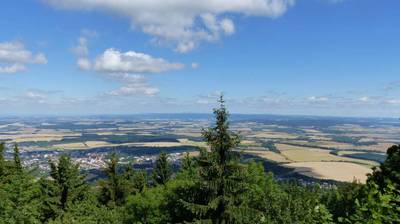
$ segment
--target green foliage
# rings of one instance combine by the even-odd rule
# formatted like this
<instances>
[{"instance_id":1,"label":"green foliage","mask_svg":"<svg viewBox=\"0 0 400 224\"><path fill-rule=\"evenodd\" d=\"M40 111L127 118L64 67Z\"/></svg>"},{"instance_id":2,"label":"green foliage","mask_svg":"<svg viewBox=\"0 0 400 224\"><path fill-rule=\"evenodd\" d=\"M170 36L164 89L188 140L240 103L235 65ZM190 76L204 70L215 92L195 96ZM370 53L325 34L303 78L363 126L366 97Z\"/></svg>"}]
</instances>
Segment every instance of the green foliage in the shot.
<instances>
[{"instance_id":1,"label":"green foliage","mask_svg":"<svg viewBox=\"0 0 400 224\"><path fill-rule=\"evenodd\" d=\"M360 196L355 198L354 211L355 212L347 214L340 219L346 223L369 223L373 224L378 223L400 223L400 154L400 145L394 145L387 150L387 158L379 167L374 169L373 173L368 177L367 184L362 187L359 191Z\"/></svg>"},{"instance_id":2,"label":"green foliage","mask_svg":"<svg viewBox=\"0 0 400 224\"><path fill-rule=\"evenodd\" d=\"M147 179L147 173L143 170L135 170L133 169L133 165L129 164L130 165L126 166L123 174L123 177L127 186L126 188L127 188L129 193L132 194L143 192L147 185L148 180Z\"/></svg>"},{"instance_id":3,"label":"green foliage","mask_svg":"<svg viewBox=\"0 0 400 224\"><path fill-rule=\"evenodd\" d=\"M172 166L168 160L168 155L164 152L162 152L157 159L154 167L152 175L154 183L157 184L165 185L167 181L171 178L172 174Z\"/></svg>"},{"instance_id":4,"label":"green foliage","mask_svg":"<svg viewBox=\"0 0 400 224\"><path fill-rule=\"evenodd\" d=\"M17 172L21 172L22 170L22 166L20 156L19 148L17 144L15 144L14 147L13 155L14 161L14 168Z\"/></svg>"},{"instance_id":5,"label":"green foliage","mask_svg":"<svg viewBox=\"0 0 400 224\"><path fill-rule=\"evenodd\" d=\"M118 171L118 166L119 158L117 154L113 152L110 157L109 161L107 162L106 167L104 171L107 177L106 179L100 181L99 184L101 186L100 195L100 201L104 204L113 207L117 205L121 205L124 202L126 195L124 187L123 179L121 175Z\"/></svg>"},{"instance_id":6,"label":"green foliage","mask_svg":"<svg viewBox=\"0 0 400 224\"><path fill-rule=\"evenodd\" d=\"M42 220L47 220L55 218L62 215L69 210L71 206L77 202L84 200L89 187L85 181L85 176L80 174L79 168L79 164L73 164L69 155L64 154L60 156L57 164L53 162L49 162L50 168L50 175L51 179L42 179L39 181L43 203L41 207L42 213L43 215Z\"/></svg>"},{"instance_id":7,"label":"green foliage","mask_svg":"<svg viewBox=\"0 0 400 224\"><path fill-rule=\"evenodd\" d=\"M275 145L274 141L269 140L267 141L262 143L262 146L269 150L270 151L278 153L280 153L280 152Z\"/></svg>"},{"instance_id":8,"label":"green foliage","mask_svg":"<svg viewBox=\"0 0 400 224\"><path fill-rule=\"evenodd\" d=\"M400 145L394 145L387 150L387 157L385 161L378 167L380 168L374 168L373 174L369 176L368 181L369 182L373 182L378 185L379 189L383 190L384 189L391 185L396 189L400 189Z\"/></svg>"},{"instance_id":9,"label":"green foliage","mask_svg":"<svg viewBox=\"0 0 400 224\"><path fill-rule=\"evenodd\" d=\"M78 202L74 204L70 207L68 211L61 216L59 216L53 220L48 221L53 224L63 223L74 224L74 223L78 224L82 223L89 224L96 224L100 223L105 224L117 224L122 223L121 209L111 209L105 206L99 205L95 197L90 197L86 199Z\"/></svg>"},{"instance_id":10,"label":"green foliage","mask_svg":"<svg viewBox=\"0 0 400 224\"><path fill-rule=\"evenodd\" d=\"M242 197L246 190L245 178L244 173L246 169L244 165L239 163L240 155L234 150L239 144L239 136L233 133L229 130L228 113L225 107L222 95L220 99L220 108L214 109L214 113L216 120L215 126L203 131L203 136L211 151L203 150L201 151L198 163L198 180L195 185L199 187L197 194L202 197L189 201L183 201L186 208L192 212L196 218L196 222L229 223L247 223L249 217L258 217L258 212L252 209L243 202Z\"/></svg>"},{"instance_id":11,"label":"green foliage","mask_svg":"<svg viewBox=\"0 0 400 224\"><path fill-rule=\"evenodd\" d=\"M37 208L39 204L39 190L38 186L28 170L24 170L21 165L18 147L16 144L14 148L14 162L6 161L4 158L5 144L0 144L0 166L1 171L0 176L0 223L39 223L39 213Z\"/></svg>"},{"instance_id":12,"label":"green foliage","mask_svg":"<svg viewBox=\"0 0 400 224\"><path fill-rule=\"evenodd\" d=\"M346 217L355 212L355 205L354 201L359 198L365 197L363 190L364 185L358 182L354 181L351 183L342 183L338 184L335 188L329 189L325 189L327 190L321 192L321 200L326 206L333 215L333 220L337 222L340 217Z\"/></svg>"},{"instance_id":13,"label":"green foliage","mask_svg":"<svg viewBox=\"0 0 400 224\"><path fill-rule=\"evenodd\" d=\"M165 188L162 186L158 186L144 191L140 194L135 195L128 198L123 215L124 219L124 223L146 223L159 224L168 223L169 218L168 216L165 197Z\"/></svg>"},{"instance_id":14,"label":"green foliage","mask_svg":"<svg viewBox=\"0 0 400 224\"><path fill-rule=\"evenodd\" d=\"M371 224L383 224L400 223L400 192L398 188L396 189L393 185L389 185L382 190L375 183L371 182L372 183L368 183L364 190L366 191L366 197L356 199L355 204L355 211L352 215L351 213L349 218L342 219L344 223Z\"/></svg>"},{"instance_id":15,"label":"green foliage","mask_svg":"<svg viewBox=\"0 0 400 224\"><path fill-rule=\"evenodd\" d=\"M138 192L142 192L147 184L147 179L145 171L136 171L133 169L131 164L125 167L124 171L121 173L121 168L118 163L119 163L119 157L114 151L110 156L109 160L104 171L107 177L107 178L99 181L100 189L100 194L99 199L101 203L110 207L120 206L125 203L126 198L130 195Z\"/></svg>"},{"instance_id":16,"label":"green foliage","mask_svg":"<svg viewBox=\"0 0 400 224\"><path fill-rule=\"evenodd\" d=\"M4 158L5 146L5 144L4 143L0 143L0 177L1 177L5 174L6 168L6 164L5 164L6 162Z\"/></svg>"}]
</instances>

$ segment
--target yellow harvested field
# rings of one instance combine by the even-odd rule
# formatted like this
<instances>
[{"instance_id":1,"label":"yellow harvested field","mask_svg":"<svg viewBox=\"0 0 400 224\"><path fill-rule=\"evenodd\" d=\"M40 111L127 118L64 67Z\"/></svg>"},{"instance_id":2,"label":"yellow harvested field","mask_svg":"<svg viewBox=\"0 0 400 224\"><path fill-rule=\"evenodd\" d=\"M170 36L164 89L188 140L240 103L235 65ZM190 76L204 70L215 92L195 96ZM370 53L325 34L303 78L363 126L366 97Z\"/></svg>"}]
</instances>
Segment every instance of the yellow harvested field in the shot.
<instances>
[{"instance_id":1,"label":"yellow harvested field","mask_svg":"<svg viewBox=\"0 0 400 224\"><path fill-rule=\"evenodd\" d=\"M70 132L65 133L61 132L57 133L48 133L42 132L44 133L31 133L21 134L15 133L15 135L0 135L0 139L11 139L11 141L19 143L22 142L26 142L35 141L33 142L42 141L56 141L61 140L65 137L79 136L82 134L78 133L68 133Z\"/></svg>"},{"instance_id":2,"label":"yellow harvested field","mask_svg":"<svg viewBox=\"0 0 400 224\"><path fill-rule=\"evenodd\" d=\"M83 149L88 147L83 143L81 142L77 142L75 143L59 144L53 145L52 148L63 149Z\"/></svg>"},{"instance_id":3,"label":"yellow harvested field","mask_svg":"<svg viewBox=\"0 0 400 224\"><path fill-rule=\"evenodd\" d=\"M250 137L261 138L274 139L294 139L298 137L297 135L290 134L282 132L261 132L251 135L247 136Z\"/></svg>"},{"instance_id":4,"label":"yellow harvested field","mask_svg":"<svg viewBox=\"0 0 400 224\"><path fill-rule=\"evenodd\" d=\"M198 157L200 155L199 151L190 151L188 152L185 152L181 153L179 157L182 158L186 157L186 154L188 153L189 155L189 157Z\"/></svg>"},{"instance_id":5,"label":"yellow harvested field","mask_svg":"<svg viewBox=\"0 0 400 224\"><path fill-rule=\"evenodd\" d=\"M51 136L38 136L34 137L18 138L14 139L14 142L20 143L23 142L27 142L34 141L32 142L45 141L58 141L63 139L63 137Z\"/></svg>"},{"instance_id":6,"label":"yellow harvested field","mask_svg":"<svg viewBox=\"0 0 400 224\"><path fill-rule=\"evenodd\" d=\"M289 160L285 157L278 153L270 151L260 150L245 150L244 153L257 156L264 159L279 163L281 163L292 162Z\"/></svg>"},{"instance_id":7,"label":"yellow harvested field","mask_svg":"<svg viewBox=\"0 0 400 224\"><path fill-rule=\"evenodd\" d=\"M326 147L343 150L349 150L347 149L356 150L368 150L375 151L386 152L386 150L391 146L395 144L393 143L379 143L375 145L361 146L355 146L351 144L346 143L342 143L330 141L318 141L320 142L316 142L317 144L321 146Z\"/></svg>"},{"instance_id":8,"label":"yellow harvested field","mask_svg":"<svg viewBox=\"0 0 400 224\"><path fill-rule=\"evenodd\" d=\"M277 148L281 151L282 156L286 157L286 159L295 162L310 162L333 161L342 161L360 163L364 164L368 166L374 166L378 165L376 162L367 160L357 159L342 157L330 154L328 150L324 150L315 148L307 147L295 146L283 144L276 144Z\"/></svg>"},{"instance_id":9,"label":"yellow harvested field","mask_svg":"<svg viewBox=\"0 0 400 224\"><path fill-rule=\"evenodd\" d=\"M257 144L255 141L251 140L242 140L240 143L240 144L245 145L253 145Z\"/></svg>"},{"instance_id":10,"label":"yellow harvested field","mask_svg":"<svg viewBox=\"0 0 400 224\"><path fill-rule=\"evenodd\" d=\"M182 146L182 143L178 142L142 142L140 143L127 143L131 146L135 146L152 147L173 147Z\"/></svg>"},{"instance_id":11,"label":"yellow harvested field","mask_svg":"<svg viewBox=\"0 0 400 224\"><path fill-rule=\"evenodd\" d=\"M91 148L96 147L101 147L114 145L110 143L105 141L87 141L84 143L87 147Z\"/></svg>"},{"instance_id":12,"label":"yellow harvested field","mask_svg":"<svg viewBox=\"0 0 400 224\"><path fill-rule=\"evenodd\" d=\"M300 162L294 163L285 164L286 167L295 168L295 171L301 174L312 177L322 179L329 179L338 181L351 182L356 179L362 183L366 183L365 182L367 178L366 174L371 173L372 170L364 166L352 163L344 162Z\"/></svg>"},{"instance_id":13,"label":"yellow harvested field","mask_svg":"<svg viewBox=\"0 0 400 224\"><path fill-rule=\"evenodd\" d=\"M196 137L201 137L202 135L202 133L198 132L190 132L176 131L172 131L174 132L169 132L169 134L172 134L180 136Z\"/></svg>"},{"instance_id":14,"label":"yellow harvested field","mask_svg":"<svg viewBox=\"0 0 400 224\"><path fill-rule=\"evenodd\" d=\"M206 143L204 142L200 142L192 141L188 139L178 139L178 140L182 145L186 145L200 147L207 147Z\"/></svg>"}]
</instances>

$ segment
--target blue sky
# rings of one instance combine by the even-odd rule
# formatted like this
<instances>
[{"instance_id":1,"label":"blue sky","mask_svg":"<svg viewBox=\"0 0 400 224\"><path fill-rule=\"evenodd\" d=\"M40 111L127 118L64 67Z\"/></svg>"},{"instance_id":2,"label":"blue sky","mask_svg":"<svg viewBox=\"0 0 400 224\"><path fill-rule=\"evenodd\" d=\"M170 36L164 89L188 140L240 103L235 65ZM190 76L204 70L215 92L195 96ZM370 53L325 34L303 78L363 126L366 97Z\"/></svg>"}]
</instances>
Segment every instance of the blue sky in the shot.
<instances>
[{"instance_id":1,"label":"blue sky","mask_svg":"<svg viewBox=\"0 0 400 224\"><path fill-rule=\"evenodd\" d=\"M231 112L238 113L294 114L349 116L400 116L400 13L400 2L396 0L208 0L196 2L181 0L138 0L134 1L112 0L21 0L17 1L8 0L0 2L0 105L2 109L0 115L62 114L121 114L153 112L209 112L215 105L216 97L221 92L225 93Z\"/></svg>"}]
</instances>

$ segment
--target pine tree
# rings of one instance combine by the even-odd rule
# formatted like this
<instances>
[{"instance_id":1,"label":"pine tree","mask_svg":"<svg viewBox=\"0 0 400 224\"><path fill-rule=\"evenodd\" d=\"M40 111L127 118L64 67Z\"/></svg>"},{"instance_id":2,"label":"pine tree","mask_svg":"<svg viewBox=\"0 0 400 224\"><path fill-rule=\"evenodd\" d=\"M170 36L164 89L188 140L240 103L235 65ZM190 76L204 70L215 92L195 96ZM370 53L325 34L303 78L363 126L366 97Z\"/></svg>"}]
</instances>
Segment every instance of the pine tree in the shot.
<instances>
[{"instance_id":1,"label":"pine tree","mask_svg":"<svg viewBox=\"0 0 400 224\"><path fill-rule=\"evenodd\" d=\"M171 178L172 174L172 166L168 160L168 156L165 152L161 152L159 156L156 161L155 165L153 169L153 180L155 184L165 185L167 181Z\"/></svg>"},{"instance_id":2,"label":"pine tree","mask_svg":"<svg viewBox=\"0 0 400 224\"><path fill-rule=\"evenodd\" d=\"M101 191L100 200L102 203L111 207L122 204L125 198L125 190L123 184L123 180L121 174L119 174L119 165L118 167L119 160L119 156L114 152L110 154L110 158L108 162L106 162L106 167L104 171L108 179L103 180L99 183L101 187Z\"/></svg>"},{"instance_id":3,"label":"pine tree","mask_svg":"<svg viewBox=\"0 0 400 224\"><path fill-rule=\"evenodd\" d=\"M4 143L0 143L0 181L5 173L5 168L6 170L5 165L6 167L4 156L5 149L5 145Z\"/></svg>"},{"instance_id":4,"label":"pine tree","mask_svg":"<svg viewBox=\"0 0 400 224\"><path fill-rule=\"evenodd\" d=\"M190 157L189 152L186 152L186 153L183 159L182 158L181 167L183 170L193 170L195 165L195 164L194 160Z\"/></svg>"},{"instance_id":5,"label":"pine tree","mask_svg":"<svg viewBox=\"0 0 400 224\"><path fill-rule=\"evenodd\" d=\"M145 188L147 184L147 175L145 171L143 170L136 170L133 168L133 164L128 164L125 168L123 175L123 177L125 181L127 186L127 190L129 194L133 194L142 192Z\"/></svg>"},{"instance_id":6,"label":"pine tree","mask_svg":"<svg viewBox=\"0 0 400 224\"><path fill-rule=\"evenodd\" d=\"M79 165L72 162L69 155L64 154L59 157L58 163L49 162L50 168L50 175L51 179L41 179L39 183L41 185L42 199L43 203L41 208L42 216L42 220L44 221L55 218L63 214L69 210L69 208L77 202L84 200L89 187L85 181L85 176L80 174Z\"/></svg>"},{"instance_id":7,"label":"pine tree","mask_svg":"<svg viewBox=\"0 0 400 224\"><path fill-rule=\"evenodd\" d=\"M234 150L239 144L240 140L238 135L230 131L228 119L229 115L224 103L223 96L219 98L220 107L214 110L214 114L216 119L215 126L203 131L203 136L209 147L209 150L201 150L199 161L199 185L203 192L203 199L195 203L183 202L189 210L191 210L197 217L198 222L210 222L218 224L223 223L245 223L246 216L254 215L253 211L244 205L240 199L245 189L244 182L244 176L245 166L239 163L240 154Z\"/></svg>"},{"instance_id":8,"label":"pine tree","mask_svg":"<svg viewBox=\"0 0 400 224\"><path fill-rule=\"evenodd\" d=\"M14 144L13 159L14 157L14 167L16 172L21 172L22 170L22 168L20 156L19 148L17 144Z\"/></svg>"}]
</instances>

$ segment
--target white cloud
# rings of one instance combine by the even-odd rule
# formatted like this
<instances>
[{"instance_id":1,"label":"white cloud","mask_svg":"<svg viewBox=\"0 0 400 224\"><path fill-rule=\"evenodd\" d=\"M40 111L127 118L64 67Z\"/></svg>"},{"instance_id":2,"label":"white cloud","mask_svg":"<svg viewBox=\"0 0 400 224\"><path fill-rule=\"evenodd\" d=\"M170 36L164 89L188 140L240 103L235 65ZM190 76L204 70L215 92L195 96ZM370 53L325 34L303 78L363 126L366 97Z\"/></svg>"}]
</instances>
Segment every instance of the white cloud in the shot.
<instances>
[{"instance_id":1,"label":"white cloud","mask_svg":"<svg viewBox=\"0 0 400 224\"><path fill-rule=\"evenodd\" d=\"M27 93L26 91L25 98L26 98L30 100L32 100L38 103L44 103L47 97L45 94L39 92L33 91L28 91Z\"/></svg>"},{"instance_id":2,"label":"white cloud","mask_svg":"<svg viewBox=\"0 0 400 224\"><path fill-rule=\"evenodd\" d=\"M132 28L141 30L145 33L152 35L155 43L171 43L175 46L175 50L182 53L192 50L197 47L200 42L205 41L210 42L219 39L221 34L229 35L235 32L234 22L230 19L226 18L226 14L232 14L250 16L278 17L284 13L290 6L294 5L295 0L203 0L199 1L179 0L171 0L167 1L159 0L137 0L133 1L121 0L44 0L48 3L58 8L77 10L95 10L108 12L129 18L132 24Z\"/></svg>"},{"instance_id":3,"label":"white cloud","mask_svg":"<svg viewBox=\"0 0 400 224\"><path fill-rule=\"evenodd\" d=\"M307 100L313 102L324 102L328 101L328 98L327 97L323 97L311 96L312 97L308 97Z\"/></svg>"},{"instance_id":4,"label":"white cloud","mask_svg":"<svg viewBox=\"0 0 400 224\"><path fill-rule=\"evenodd\" d=\"M121 96L140 95L153 96L159 93L159 89L157 88L149 85L148 81L147 80L144 76L140 75L120 74L110 74L109 77L115 79L116 79L125 83L125 85L115 90L110 91L107 95L116 96Z\"/></svg>"},{"instance_id":5,"label":"white cloud","mask_svg":"<svg viewBox=\"0 0 400 224\"><path fill-rule=\"evenodd\" d=\"M185 66L180 63L171 63L161 58L155 58L151 56L146 54L133 51L121 52L112 48L106 50L93 61L93 69L98 72L105 73L159 73L171 70L176 70L181 69Z\"/></svg>"},{"instance_id":6,"label":"white cloud","mask_svg":"<svg viewBox=\"0 0 400 224\"><path fill-rule=\"evenodd\" d=\"M78 58L77 63L78 67L83 70L90 70L91 68L91 63L89 59L87 58Z\"/></svg>"},{"instance_id":7,"label":"white cloud","mask_svg":"<svg viewBox=\"0 0 400 224\"><path fill-rule=\"evenodd\" d=\"M22 43L17 41L7 42L0 43L0 73L15 73L27 70L26 69L26 64L46 64L47 60L44 54L42 53L33 54L32 52L26 49Z\"/></svg>"},{"instance_id":8,"label":"white cloud","mask_svg":"<svg viewBox=\"0 0 400 224\"><path fill-rule=\"evenodd\" d=\"M222 29L225 33L230 35L234 33L235 31L235 27L233 21L229 19L223 19L220 24Z\"/></svg>"},{"instance_id":9,"label":"white cloud","mask_svg":"<svg viewBox=\"0 0 400 224\"><path fill-rule=\"evenodd\" d=\"M369 97L365 96L362 97L358 99L363 102L367 102L371 99Z\"/></svg>"},{"instance_id":10,"label":"white cloud","mask_svg":"<svg viewBox=\"0 0 400 224\"><path fill-rule=\"evenodd\" d=\"M77 65L80 69L89 71L91 70L101 74L105 77L123 83L123 85L119 88L106 93L109 96L125 96L138 95L153 96L159 93L159 89L150 85L147 80L142 74L155 73L159 73L174 70L182 69L184 65L180 63L173 63L161 58L155 58L147 54L133 51L121 52L112 48L106 50L92 60L88 58L89 52L87 45L88 42L86 38L81 36L78 40L77 46L73 48L73 52L78 56Z\"/></svg>"},{"instance_id":11,"label":"white cloud","mask_svg":"<svg viewBox=\"0 0 400 224\"><path fill-rule=\"evenodd\" d=\"M389 104L396 105L400 105L400 99L391 99L384 101Z\"/></svg>"},{"instance_id":12,"label":"white cloud","mask_svg":"<svg viewBox=\"0 0 400 224\"><path fill-rule=\"evenodd\" d=\"M0 73L4 73L11 74L24 71L26 70L26 67L24 65L17 63L12 64L7 66L0 67Z\"/></svg>"},{"instance_id":13,"label":"white cloud","mask_svg":"<svg viewBox=\"0 0 400 224\"><path fill-rule=\"evenodd\" d=\"M72 48L72 50L77 56L81 57L88 56L89 52L88 47L87 48L88 41L86 37L80 36L77 41L77 45L76 46Z\"/></svg>"}]
</instances>

